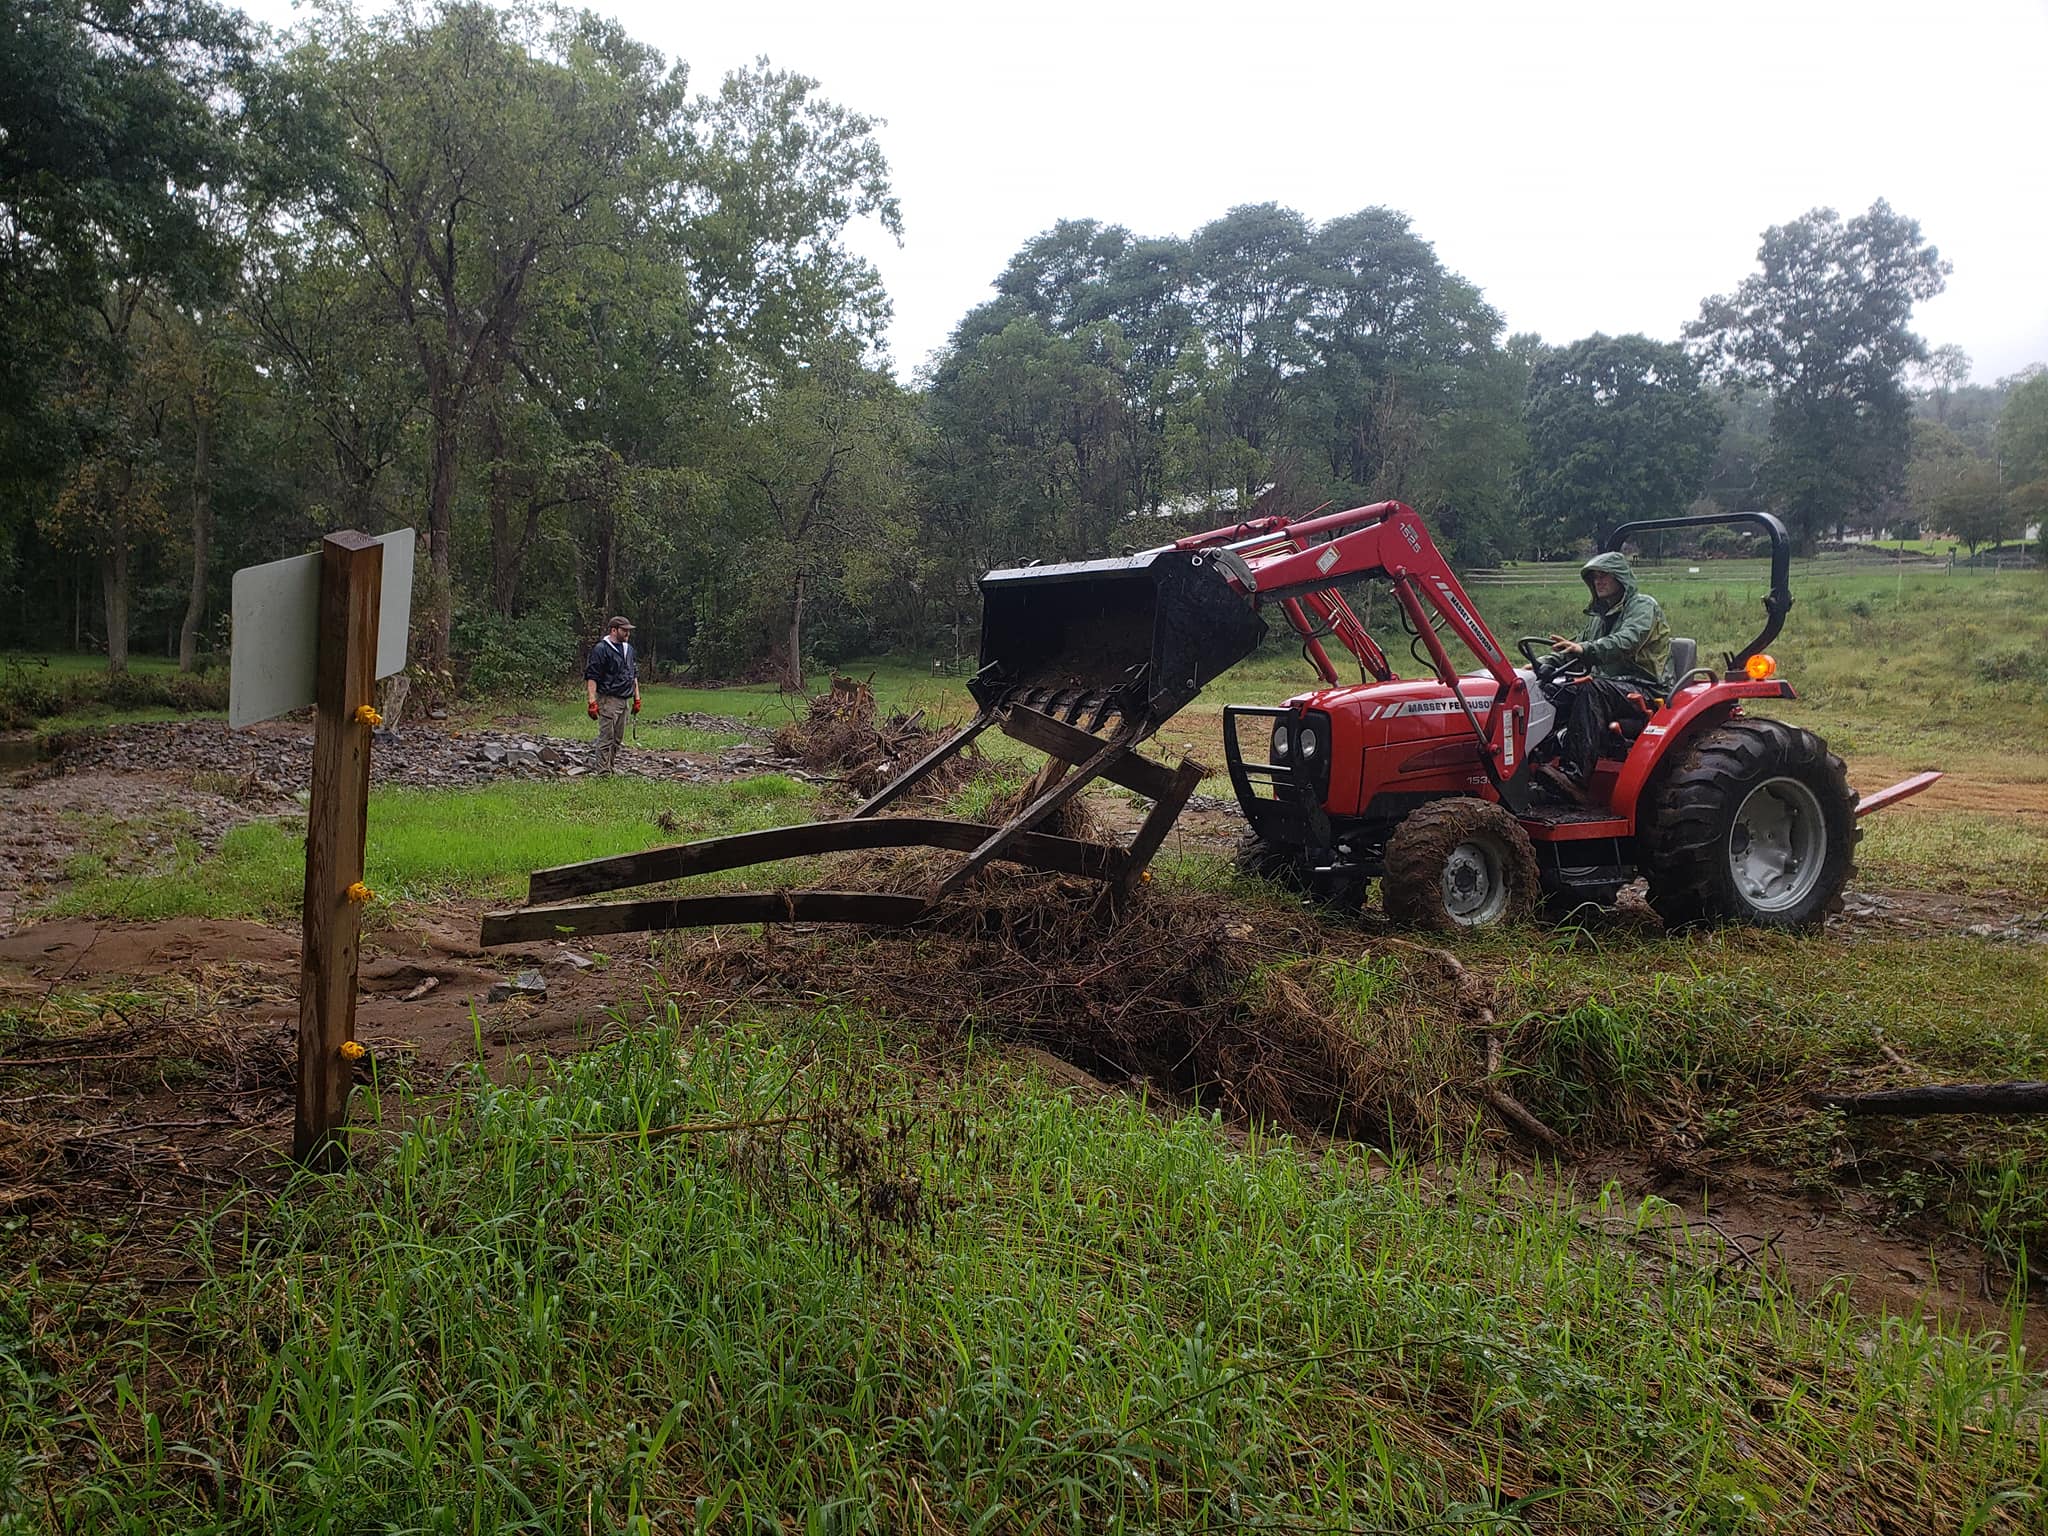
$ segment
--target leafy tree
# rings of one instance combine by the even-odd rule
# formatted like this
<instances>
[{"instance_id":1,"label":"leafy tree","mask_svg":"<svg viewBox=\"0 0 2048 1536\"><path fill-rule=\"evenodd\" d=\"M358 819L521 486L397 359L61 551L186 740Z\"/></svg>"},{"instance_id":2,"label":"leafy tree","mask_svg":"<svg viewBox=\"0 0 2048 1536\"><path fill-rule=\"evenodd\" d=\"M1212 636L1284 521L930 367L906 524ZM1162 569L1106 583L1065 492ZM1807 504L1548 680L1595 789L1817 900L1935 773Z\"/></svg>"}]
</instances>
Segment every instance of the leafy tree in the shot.
<instances>
[{"instance_id":1,"label":"leafy tree","mask_svg":"<svg viewBox=\"0 0 2048 1536\"><path fill-rule=\"evenodd\" d=\"M759 528L746 562L759 593L779 592L782 635L778 673L788 686L803 687L806 618L820 594L843 596L846 566L858 553L872 550L889 524L902 493L902 473L914 420L906 399L886 373L864 365L857 340L847 338L818 349L774 388L738 444L730 499L743 524Z\"/></svg>"},{"instance_id":2,"label":"leafy tree","mask_svg":"<svg viewBox=\"0 0 2048 1536\"><path fill-rule=\"evenodd\" d=\"M1701 493L1721 434L1720 412L1702 386L1698 366L1680 346L1637 335L1596 335L1541 355L1531 371L1526 409L1530 455L1525 482L1529 529L1539 551L1564 549L1627 520L1677 515Z\"/></svg>"},{"instance_id":3,"label":"leafy tree","mask_svg":"<svg viewBox=\"0 0 2048 1536\"><path fill-rule=\"evenodd\" d=\"M1902 478L1909 447L1903 370L1927 357L1925 345L1909 328L1912 306L1941 292L1950 266L1921 238L1919 226L1881 201L1849 221L1824 207L1765 232L1759 252L1760 269L1730 294L1707 299L1686 333L1721 376L1768 390L1772 403L1766 483L1803 544L1859 515L1873 518Z\"/></svg>"},{"instance_id":4,"label":"leafy tree","mask_svg":"<svg viewBox=\"0 0 2048 1536\"><path fill-rule=\"evenodd\" d=\"M1931 350L1915 371L1924 385L1923 393L1932 404L1936 421L1945 425L1950 402L1956 390L1967 384L1972 370L1972 361L1965 349L1953 344L1947 344Z\"/></svg>"},{"instance_id":5,"label":"leafy tree","mask_svg":"<svg viewBox=\"0 0 2048 1536\"><path fill-rule=\"evenodd\" d=\"M2018 485L2048 479L2048 372L2041 372L2024 381L2008 395L1997 423L1995 442L1999 465L2006 483Z\"/></svg>"},{"instance_id":6,"label":"leafy tree","mask_svg":"<svg viewBox=\"0 0 2048 1536\"><path fill-rule=\"evenodd\" d=\"M534 274L586 240L603 239L645 147L648 124L667 122L682 105L683 76L663 69L659 55L588 13L546 16L458 0L422 14L405 5L365 23L348 10L328 13L312 26L294 61L300 88L340 124L346 156L315 202L316 213L340 234L409 344L418 371L429 429L426 533L431 587L427 663L438 672L448 668L455 508L463 421L497 357L515 343L528 317Z\"/></svg>"},{"instance_id":7,"label":"leafy tree","mask_svg":"<svg viewBox=\"0 0 2048 1536\"><path fill-rule=\"evenodd\" d=\"M1121 541L1131 435L1121 374L1128 354L1115 325L1090 326L1072 336L1052 336L1033 318L1018 318L965 353L953 355L932 382L930 419L951 450L931 463L929 536L965 562L958 579L969 580L991 565L1054 556L1077 558L1107 552Z\"/></svg>"},{"instance_id":8,"label":"leafy tree","mask_svg":"<svg viewBox=\"0 0 2048 1536\"><path fill-rule=\"evenodd\" d=\"M1317 229L1307 254L1309 280L1304 328L1313 362L1299 389L1321 431L1320 453L1332 481L1367 495L1402 495L1437 417L1452 406L1463 370L1495 353L1502 321L1472 286L1443 268L1430 245L1414 234L1406 215L1384 208L1370 208Z\"/></svg>"},{"instance_id":9,"label":"leafy tree","mask_svg":"<svg viewBox=\"0 0 2048 1536\"><path fill-rule=\"evenodd\" d=\"M1944 528L1946 498L1964 477L1985 466L1965 441L1936 421L1915 420L1912 431L1913 450L1906 477L1906 508L1911 517L1923 527Z\"/></svg>"},{"instance_id":10,"label":"leafy tree","mask_svg":"<svg viewBox=\"0 0 2048 1536\"><path fill-rule=\"evenodd\" d=\"M211 300L226 283L231 266L210 222L207 191L235 180L244 155L239 104L251 86L252 46L245 17L209 0L14 0L0 8L0 452L11 462L47 458L62 442L39 407L64 389L51 381L81 345L107 345L106 327L84 323L114 287L150 286L175 300Z\"/></svg>"},{"instance_id":11,"label":"leafy tree","mask_svg":"<svg viewBox=\"0 0 2048 1536\"><path fill-rule=\"evenodd\" d=\"M2002 542L2014 533L2014 510L1991 466L1972 461L1937 498L1933 508L1935 525L1967 547L1973 559L1981 545Z\"/></svg>"},{"instance_id":12,"label":"leafy tree","mask_svg":"<svg viewBox=\"0 0 2048 1536\"><path fill-rule=\"evenodd\" d=\"M1213 398L1228 436L1258 455L1269 455L1282 445L1288 381L1308 363L1305 330L1310 273L1311 225L1297 212L1271 203L1241 206L1197 231L1189 245L1196 320L1213 355L1229 365L1220 390ZM1241 505L1248 505L1259 486L1249 477L1237 486Z\"/></svg>"}]
</instances>

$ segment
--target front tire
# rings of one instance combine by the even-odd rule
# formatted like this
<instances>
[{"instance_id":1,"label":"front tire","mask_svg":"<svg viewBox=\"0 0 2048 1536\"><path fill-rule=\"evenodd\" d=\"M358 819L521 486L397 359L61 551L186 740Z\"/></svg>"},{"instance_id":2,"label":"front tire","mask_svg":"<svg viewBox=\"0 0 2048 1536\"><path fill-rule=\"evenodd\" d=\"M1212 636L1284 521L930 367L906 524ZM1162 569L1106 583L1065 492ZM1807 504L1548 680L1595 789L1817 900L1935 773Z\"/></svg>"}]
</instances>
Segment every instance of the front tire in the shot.
<instances>
[{"instance_id":1,"label":"front tire","mask_svg":"<svg viewBox=\"0 0 2048 1536\"><path fill-rule=\"evenodd\" d=\"M1708 730L1673 763L1652 796L1644 839L1650 904L1669 927L1722 920L1793 931L1816 929L1840 903L1841 892L1853 870L1856 795L1847 782L1844 765L1814 733L1771 719L1745 717Z\"/></svg>"},{"instance_id":2,"label":"front tire","mask_svg":"<svg viewBox=\"0 0 2048 1536\"><path fill-rule=\"evenodd\" d=\"M1240 836L1233 857L1233 865L1240 874L1279 885L1297 895L1307 890L1307 871L1299 850L1269 842L1253 831Z\"/></svg>"},{"instance_id":3,"label":"front tire","mask_svg":"<svg viewBox=\"0 0 2048 1536\"><path fill-rule=\"evenodd\" d=\"M1473 798L1450 798L1425 804L1403 819L1387 843L1381 896L1389 917L1412 926L1455 933L1527 917L1541 896L1540 874L1529 836L1512 814L1498 804Z\"/></svg>"}]
</instances>

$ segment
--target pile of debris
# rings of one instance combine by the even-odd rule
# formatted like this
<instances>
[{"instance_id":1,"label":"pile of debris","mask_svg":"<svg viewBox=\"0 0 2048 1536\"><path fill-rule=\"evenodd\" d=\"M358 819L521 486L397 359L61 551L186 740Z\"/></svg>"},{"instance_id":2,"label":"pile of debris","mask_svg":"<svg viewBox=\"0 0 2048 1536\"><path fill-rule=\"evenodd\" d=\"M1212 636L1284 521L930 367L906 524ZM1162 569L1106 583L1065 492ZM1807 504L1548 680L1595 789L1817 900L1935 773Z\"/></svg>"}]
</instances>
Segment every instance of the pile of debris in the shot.
<instances>
[{"instance_id":1,"label":"pile of debris","mask_svg":"<svg viewBox=\"0 0 2048 1536\"><path fill-rule=\"evenodd\" d=\"M831 776L865 798L888 784L942 743L949 732L925 724L922 709L907 716L898 712L878 721L876 700L868 682L834 674L828 691L811 699L805 714L776 732L772 747L780 757L800 763L813 773ZM970 748L945 762L917 787L914 797L943 798L980 771L981 761Z\"/></svg>"},{"instance_id":2,"label":"pile of debris","mask_svg":"<svg viewBox=\"0 0 2048 1536\"><path fill-rule=\"evenodd\" d=\"M879 1016L927 1027L944 1046L988 1035L1044 1049L1110 1083L1137 1080L1165 1095L1214 1107L1236 1120L1417 1147L1488 1097L1473 1032L1491 1023L1484 1000L1458 965L1427 946L1327 930L1298 906L1244 902L1223 893L1155 883L1140 886L1117 921L1100 911L1093 882L1006 872L979 878L933 926L856 931L768 930L761 939L701 938L682 953L678 984L706 996L742 996L807 1010L821 997L854 998ZM910 890L942 868L943 855L909 852L849 861L835 872L835 885Z\"/></svg>"}]
</instances>

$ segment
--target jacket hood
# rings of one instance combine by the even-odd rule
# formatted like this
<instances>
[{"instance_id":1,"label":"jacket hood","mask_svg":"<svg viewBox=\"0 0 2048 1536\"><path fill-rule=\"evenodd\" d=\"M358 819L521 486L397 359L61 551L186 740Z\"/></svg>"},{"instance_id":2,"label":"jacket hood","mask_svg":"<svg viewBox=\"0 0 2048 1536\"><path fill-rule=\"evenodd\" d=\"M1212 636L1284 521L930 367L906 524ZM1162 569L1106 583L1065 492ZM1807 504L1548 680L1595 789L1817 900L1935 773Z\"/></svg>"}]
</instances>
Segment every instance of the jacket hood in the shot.
<instances>
[{"instance_id":1,"label":"jacket hood","mask_svg":"<svg viewBox=\"0 0 2048 1536\"><path fill-rule=\"evenodd\" d=\"M1626 556L1616 550L1595 555L1582 568L1581 574L1589 589L1589 605L1585 611L1590 614L1608 611L1601 608L1597 595L1593 591L1593 577L1600 572L1616 577L1621 587L1621 596L1612 607L1618 608L1630 602L1637 594L1637 582Z\"/></svg>"}]
</instances>

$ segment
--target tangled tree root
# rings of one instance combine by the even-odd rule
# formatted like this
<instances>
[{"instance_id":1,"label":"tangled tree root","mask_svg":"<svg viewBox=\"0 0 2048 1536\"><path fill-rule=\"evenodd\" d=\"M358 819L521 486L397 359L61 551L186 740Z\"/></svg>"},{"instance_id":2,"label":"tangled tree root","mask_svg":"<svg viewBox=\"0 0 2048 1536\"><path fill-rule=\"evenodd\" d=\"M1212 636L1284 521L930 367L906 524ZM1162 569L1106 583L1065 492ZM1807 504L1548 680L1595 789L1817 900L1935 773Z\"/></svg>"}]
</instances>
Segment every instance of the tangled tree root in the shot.
<instances>
[{"instance_id":1,"label":"tangled tree root","mask_svg":"<svg viewBox=\"0 0 2048 1536\"><path fill-rule=\"evenodd\" d=\"M1114 922L1097 911L1097 886L1083 881L1001 872L981 877L946 915L919 929L772 933L751 941L697 939L683 952L677 984L715 995L745 994L807 1007L834 1001L926 1027L946 1045L980 1034L1041 1047L1111 1081L1140 1081L1246 1122L1394 1145L1424 1145L1451 1120L1464 1124L1490 1099L1484 1035L1491 1019L1470 978L1416 945L1401 949L1350 930L1325 930L1305 912L1280 906L1249 906L1221 893L1153 884L1141 887ZM930 855L880 857L839 872L837 882L913 890L931 877Z\"/></svg>"},{"instance_id":2,"label":"tangled tree root","mask_svg":"<svg viewBox=\"0 0 2048 1536\"><path fill-rule=\"evenodd\" d=\"M898 713L878 721L876 702L868 682L835 674L827 691L812 698L804 714L778 731L772 741L773 751L815 772L837 776L861 797L874 794L943 742L948 732L925 725L922 710L907 716ZM980 762L971 747L942 764L912 791L911 798L943 798L979 771Z\"/></svg>"}]
</instances>

